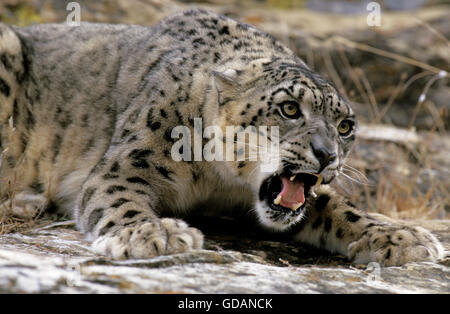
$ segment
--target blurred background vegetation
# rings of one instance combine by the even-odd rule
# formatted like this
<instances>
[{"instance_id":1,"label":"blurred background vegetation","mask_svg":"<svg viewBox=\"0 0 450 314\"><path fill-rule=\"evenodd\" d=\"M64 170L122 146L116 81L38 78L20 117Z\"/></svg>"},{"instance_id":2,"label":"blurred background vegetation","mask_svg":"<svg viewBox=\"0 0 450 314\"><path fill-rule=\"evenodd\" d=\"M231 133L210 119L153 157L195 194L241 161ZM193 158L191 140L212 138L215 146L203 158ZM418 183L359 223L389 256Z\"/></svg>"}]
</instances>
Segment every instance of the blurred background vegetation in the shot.
<instances>
[{"instance_id":1,"label":"blurred background vegetation","mask_svg":"<svg viewBox=\"0 0 450 314\"><path fill-rule=\"evenodd\" d=\"M304 59L311 68L332 80L343 95L347 97L357 113L360 123L357 144L349 159L346 174L334 182L334 186L359 206L394 217L407 218L450 218L450 90L448 73L450 69L450 3L442 0L389 0L377 1L381 9L381 26L369 26L367 21L369 1L336 0L247 0L207 0L203 1L173 0L79 0L81 11L81 21L153 25L163 18L177 11L192 7L203 7L256 26L278 38ZM65 9L70 1L60 0L0 0L0 22L23 26L37 23L64 23L69 12Z\"/></svg>"}]
</instances>

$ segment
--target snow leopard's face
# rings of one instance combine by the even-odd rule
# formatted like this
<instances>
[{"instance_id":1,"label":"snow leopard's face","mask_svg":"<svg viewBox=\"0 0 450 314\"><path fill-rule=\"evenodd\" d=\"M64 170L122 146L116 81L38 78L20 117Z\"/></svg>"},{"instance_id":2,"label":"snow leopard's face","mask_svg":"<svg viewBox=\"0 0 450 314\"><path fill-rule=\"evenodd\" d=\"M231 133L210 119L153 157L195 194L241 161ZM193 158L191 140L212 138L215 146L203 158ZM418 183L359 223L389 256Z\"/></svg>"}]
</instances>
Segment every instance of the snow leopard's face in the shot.
<instances>
[{"instance_id":1,"label":"snow leopard's face","mask_svg":"<svg viewBox=\"0 0 450 314\"><path fill-rule=\"evenodd\" d=\"M262 65L263 75L256 79L252 87L245 90L239 102L241 107L239 117L242 126L279 126L279 158L272 170L266 171L264 167L259 166L251 173L259 172L259 180L255 180L255 175L243 175L258 192L256 206L257 215L264 226L278 230L285 230L300 220L304 214L309 198L313 196L314 185L330 183L341 171L346 157L354 141L356 122L352 109L331 84L302 65L295 63L270 62ZM271 135L268 131L269 139Z\"/></svg>"}]
</instances>

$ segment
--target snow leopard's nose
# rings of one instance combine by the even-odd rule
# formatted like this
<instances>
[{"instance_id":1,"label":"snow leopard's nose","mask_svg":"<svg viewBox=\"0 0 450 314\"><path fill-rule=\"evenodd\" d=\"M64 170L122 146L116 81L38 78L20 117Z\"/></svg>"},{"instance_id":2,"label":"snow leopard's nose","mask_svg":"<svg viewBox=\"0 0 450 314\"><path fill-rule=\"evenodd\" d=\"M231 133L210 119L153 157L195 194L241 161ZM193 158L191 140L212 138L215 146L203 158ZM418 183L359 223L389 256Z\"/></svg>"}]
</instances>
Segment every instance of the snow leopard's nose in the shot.
<instances>
[{"instance_id":1,"label":"snow leopard's nose","mask_svg":"<svg viewBox=\"0 0 450 314\"><path fill-rule=\"evenodd\" d=\"M320 138L316 137L318 136L313 136L311 143L311 147L314 154L320 164L320 168L319 173L329 165L334 162L337 156L337 155L332 147L331 143L328 143Z\"/></svg>"}]
</instances>

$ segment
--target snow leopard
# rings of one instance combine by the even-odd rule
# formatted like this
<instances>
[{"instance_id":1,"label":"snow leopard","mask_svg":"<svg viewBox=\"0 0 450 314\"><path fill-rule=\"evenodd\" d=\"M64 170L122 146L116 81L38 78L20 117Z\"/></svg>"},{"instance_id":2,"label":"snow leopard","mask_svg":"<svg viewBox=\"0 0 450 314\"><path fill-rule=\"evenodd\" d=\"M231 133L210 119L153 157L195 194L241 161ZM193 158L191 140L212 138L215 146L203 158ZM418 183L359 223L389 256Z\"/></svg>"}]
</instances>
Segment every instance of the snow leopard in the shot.
<instances>
[{"instance_id":1,"label":"snow leopard","mask_svg":"<svg viewBox=\"0 0 450 314\"><path fill-rule=\"evenodd\" d=\"M191 9L171 16L152 26L99 24L84 22L77 26L62 24L45 24L22 27L0 24L0 108L1 184L2 206L10 208L17 216L34 216L36 212L52 208L73 218L79 231L91 242L93 252L114 259L141 259L202 249L204 237L201 231L188 225L183 218L201 209L202 214L222 215L236 211L249 214L261 228L271 232L288 233L292 242L304 243L344 255L356 263L377 262L386 266L418 261L436 261L443 257L444 249L437 239L427 230L357 208L344 197L337 194L329 185L340 173L354 141L358 122L349 103L331 82L312 70L284 44L253 26L201 9ZM236 146L227 151L237 158L230 160L176 159L173 152L190 157L194 152L179 144L173 130L180 126L188 128L192 141L203 132L195 127L195 119L201 119L203 127L215 126L225 133L226 126L237 126L255 133L259 126L277 127L279 158L272 172L262 171L261 160L252 160ZM268 142L275 142L267 133Z\"/></svg>"}]
</instances>

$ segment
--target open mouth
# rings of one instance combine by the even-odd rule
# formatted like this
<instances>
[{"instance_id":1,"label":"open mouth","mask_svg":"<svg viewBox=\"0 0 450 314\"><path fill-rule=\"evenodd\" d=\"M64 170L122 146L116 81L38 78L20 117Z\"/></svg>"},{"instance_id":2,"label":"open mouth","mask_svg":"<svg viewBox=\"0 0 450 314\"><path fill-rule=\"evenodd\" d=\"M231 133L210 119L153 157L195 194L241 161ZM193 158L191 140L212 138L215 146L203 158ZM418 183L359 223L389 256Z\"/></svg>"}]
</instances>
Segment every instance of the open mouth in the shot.
<instances>
[{"instance_id":1,"label":"open mouth","mask_svg":"<svg viewBox=\"0 0 450 314\"><path fill-rule=\"evenodd\" d=\"M275 174L265 180L262 184L259 193L259 197L261 201L265 200L271 209L292 213L300 213L302 210L307 199L310 195L311 187L321 185L323 177L319 174L315 174L301 173L293 174L288 171L284 171L280 174Z\"/></svg>"}]
</instances>

